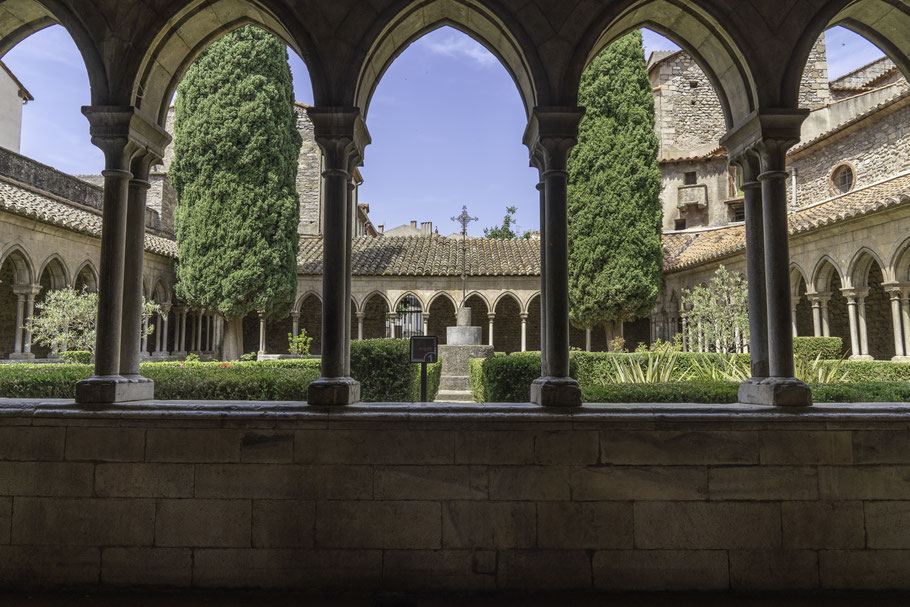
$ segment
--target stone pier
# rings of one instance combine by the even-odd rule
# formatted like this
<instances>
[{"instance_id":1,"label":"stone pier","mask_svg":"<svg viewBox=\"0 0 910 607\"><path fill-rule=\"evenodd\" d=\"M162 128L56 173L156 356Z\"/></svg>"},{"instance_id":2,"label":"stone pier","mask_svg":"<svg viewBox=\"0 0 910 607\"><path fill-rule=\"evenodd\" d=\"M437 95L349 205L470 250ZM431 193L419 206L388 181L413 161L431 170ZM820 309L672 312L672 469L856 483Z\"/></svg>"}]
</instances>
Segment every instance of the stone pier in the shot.
<instances>
[{"instance_id":1,"label":"stone pier","mask_svg":"<svg viewBox=\"0 0 910 607\"><path fill-rule=\"evenodd\" d=\"M447 344L439 346L439 353L443 367L439 390L435 402L473 402L469 374L469 361L473 358L487 358L493 355L493 345L482 345L482 327L470 326L472 308L460 307L457 313L456 327L447 327Z\"/></svg>"}]
</instances>

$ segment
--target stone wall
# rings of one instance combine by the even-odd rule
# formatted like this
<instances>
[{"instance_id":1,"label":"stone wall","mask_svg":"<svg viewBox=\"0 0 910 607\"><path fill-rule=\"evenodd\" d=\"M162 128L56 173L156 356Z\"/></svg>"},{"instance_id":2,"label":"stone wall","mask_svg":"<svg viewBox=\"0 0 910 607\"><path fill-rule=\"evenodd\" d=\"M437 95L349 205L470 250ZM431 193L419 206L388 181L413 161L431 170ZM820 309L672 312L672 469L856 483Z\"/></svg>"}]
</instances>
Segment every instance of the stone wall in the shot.
<instances>
[{"instance_id":1,"label":"stone wall","mask_svg":"<svg viewBox=\"0 0 910 607\"><path fill-rule=\"evenodd\" d=\"M0 148L0 175L67 200L96 209L101 210L103 202L103 192L102 188L81 178L66 174L46 165L6 149Z\"/></svg>"},{"instance_id":2,"label":"stone wall","mask_svg":"<svg viewBox=\"0 0 910 607\"><path fill-rule=\"evenodd\" d=\"M177 201L176 191L169 181L167 173L155 172L150 175L150 188L147 195L147 208L154 210L158 214L161 230L170 235L175 234L175 213Z\"/></svg>"},{"instance_id":3,"label":"stone wall","mask_svg":"<svg viewBox=\"0 0 910 607\"><path fill-rule=\"evenodd\" d=\"M35 586L227 588L292 588L304 590L744 590L910 589L910 490L903 480L910 458L907 410L844 406L816 410L813 416L755 407L686 407L629 409L586 405L583 425L570 413L541 412L523 405L485 405L483 411L443 405L352 406L341 416L308 408L256 406L240 414L234 405L205 407L172 405L143 411L82 412L72 409L7 403L0 418L0 579L4 587Z\"/></svg>"},{"instance_id":4,"label":"stone wall","mask_svg":"<svg viewBox=\"0 0 910 607\"><path fill-rule=\"evenodd\" d=\"M869 292L865 300L867 335L869 354L878 360L887 360L895 356L895 345L889 295L884 291L882 270L877 263L873 263L867 278Z\"/></svg>"},{"instance_id":5,"label":"stone wall","mask_svg":"<svg viewBox=\"0 0 910 607\"><path fill-rule=\"evenodd\" d=\"M827 63L825 34L823 33L811 50L803 73L799 96L799 106L805 108L813 108L825 105L830 101L830 96Z\"/></svg>"},{"instance_id":6,"label":"stone wall","mask_svg":"<svg viewBox=\"0 0 910 607\"><path fill-rule=\"evenodd\" d=\"M302 143L298 159L298 170L296 180L296 186L299 197L300 213L300 220L298 232L305 235L316 235L322 233L321 212L321 152L314 139L313 125L308 116L305 107L299 104L295 104L295 110L297 117L297 127L302 137Z\"/></svg>"},{"instance_id":7,"label":"stone wall","mask_svg":"<svg viewBox=\"0 0 910 607\"><path fill-rule=\"evenodd\" d=\"M865 186L897 173L902 169L910 169L910 100L906 99L895 105L899 108L890 113L885 112L865 120L856 127L850 127L841 135L832 136L805 150L792 154L789 165L797 170L797 190L799 206L818 202L834 195L830 185L831 174L838 165L847 162L853 167L855 178L854 188Z\"/></svg>"},{"instance_id":8,"label":"stone wall","mask_svg":"<svg viewBox=\"0 0 910 607\"><path fill-rule=\"evenodd\" d=\"M723 157L709 160L666 162L661 162L660 167L663 186L661 192L661 198L663 210L663 228L664 232L676 230L675 221L680 218L686 218L686 228L727 225L730 221L729 207L724 201L730 199L730 180L727 159ZM707 195L707 208L697 209L692 206L682 209L678 208L679 188L684 185L686 172L695 172L697 184L705 187Z\"/></svg>"}]
</instances>

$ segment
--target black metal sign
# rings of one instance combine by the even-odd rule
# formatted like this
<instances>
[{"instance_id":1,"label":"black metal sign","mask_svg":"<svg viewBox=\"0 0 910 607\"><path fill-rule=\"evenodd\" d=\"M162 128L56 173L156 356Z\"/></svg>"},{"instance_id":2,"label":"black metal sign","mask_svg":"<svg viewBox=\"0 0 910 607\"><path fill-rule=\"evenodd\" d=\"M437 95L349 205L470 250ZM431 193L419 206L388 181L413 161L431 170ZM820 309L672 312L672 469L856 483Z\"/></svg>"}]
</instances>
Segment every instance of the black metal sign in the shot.
<instances>
[{"instance_id":1,"label":"black metal sign","mask_svg":"<svg viewBox=\"0 0 910 607\"><path fill-rule=\"evenodd\" d=\"M436 336L410 336L410 359L412 363L433 363L438 361L438 341Z\"/></svg>"}]
</instances>

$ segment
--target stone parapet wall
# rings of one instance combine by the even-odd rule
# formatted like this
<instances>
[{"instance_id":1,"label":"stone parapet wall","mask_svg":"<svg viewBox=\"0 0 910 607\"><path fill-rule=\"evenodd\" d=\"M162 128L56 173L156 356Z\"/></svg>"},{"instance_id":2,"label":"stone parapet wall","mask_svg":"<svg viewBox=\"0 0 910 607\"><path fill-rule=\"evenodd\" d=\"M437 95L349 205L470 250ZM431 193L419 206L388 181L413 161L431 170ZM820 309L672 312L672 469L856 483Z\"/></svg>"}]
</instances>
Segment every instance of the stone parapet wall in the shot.
<instances>
[{"instance_id":1,"label":"stone parapet wall","mask_svg":"<svg viewBox=\"0 0 910 607\"><path fill-rule=\"evenodd\" d=\"M103 203L103 188L99 185L90 183L85 180L59 171L51 167L6 149L0 147L0 175L64 199L99 210L101 210Z\"/></svg>"},{"instance_id":2,"label":"stone parapet wall","mask_svg":"<svg viewBox=\"0 0 910 607\"><path fill-rule=\"evenodd\" d=\"M7 586L283 587L311 590L372 588L474 590L541 589L602 590L717 590L910 588L910 486L904 480L910 467L910 408L832 406L798 414L748 406L587 406L573 413L552 413L527 405L361 405L327 412L293 404L234 403L156 404L103 412L77 411L70 406L4 403L0 411L0 581Z\"/></svg>"}]
</instances>

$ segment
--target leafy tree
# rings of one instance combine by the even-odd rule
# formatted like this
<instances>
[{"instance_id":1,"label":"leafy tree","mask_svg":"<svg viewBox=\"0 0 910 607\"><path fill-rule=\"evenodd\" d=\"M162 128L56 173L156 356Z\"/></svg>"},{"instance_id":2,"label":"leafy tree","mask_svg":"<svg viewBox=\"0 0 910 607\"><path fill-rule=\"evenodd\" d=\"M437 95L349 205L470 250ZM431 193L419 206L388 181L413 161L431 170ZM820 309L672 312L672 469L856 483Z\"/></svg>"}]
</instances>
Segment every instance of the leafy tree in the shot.
<instances>
[{"instance_id":1,"label":"leafy tree","mask_svg":"<svg viewBox=\"0 0 910 607\"><path fill-rule=\"evenodd\" d=\"M570 183L568 192L570 320L579 327L605 326L608 337L615 335L614 324L647 315L655 304L661 280L662 260L661 236L662 208L660 200L661 177L657 161L658 141L654 132L654 107L650 82L647 75L641 31L634 31L615 42L596 57L583 73L579 93L579 103L588 109L579 127L579 140L569 160Z\"/></svg>"},{"instance_id":2,"label":"leafy tree","mask_svg":"<svg viewBox=\"0 0 910 607\"><path fill-rule=\"evenodd\" d=\"M710 351L725 353L737 351L737 339L742 344L748 344L749 334L747 284L745 277L738 273L728 271L722 264L708 283L682 292L682 308L686 310L691 350Z\"/></svg>"},{"instance_id":3,"label":"leafy tree","mask_svg":"<svg viewBox=\"0 0 910 607\"><path fill-rule=\"evenodd\" d=\"M33 341L55 352L76 351L86 351L94 353L97 319L98 293L65 288L47 292L43 301L35 303L36 312L26 321L26 328L31 332ZM160 313L160 306L143 298L140 338L148 336L154 330L154 326L145 322L155 314Z\"/></svg>"},{"instance_id":4,"label":"leafy tree","mask_svg":"<svg viewBox=\"0 0 910 607\"><path fill-rule=\"evenodd\" d=\"M178 89L175 118L175 158L169 174L177 192L176 229L179 253L177 295L191 306L221 311L227 319L224 348L225 359L237 359L242 351L242 318L250 312L264 310L267 316L282 316L290 310L296 291L299 209L295 184L301 137L296 128L292 82L286 48L275 36L249 25L225 36L213 44L191 65Z\"/></svg>"},{"instance_id":5,"label":"leafy tree","mask_svg":"<svg viewBox=\"0 0 910 607\"><path fill-rule=\"evenodd\" d=\"M517 221L513 218L517 211L517 207L513 206L507 206L502 226L495 226L484 228L484 237L492 239L515 239L519 237L516 232L512 229L512 225L517 227ZM530 232L526 231L520 237L526 239L530 238Z\"/></svg>"}]
</instances>

